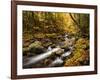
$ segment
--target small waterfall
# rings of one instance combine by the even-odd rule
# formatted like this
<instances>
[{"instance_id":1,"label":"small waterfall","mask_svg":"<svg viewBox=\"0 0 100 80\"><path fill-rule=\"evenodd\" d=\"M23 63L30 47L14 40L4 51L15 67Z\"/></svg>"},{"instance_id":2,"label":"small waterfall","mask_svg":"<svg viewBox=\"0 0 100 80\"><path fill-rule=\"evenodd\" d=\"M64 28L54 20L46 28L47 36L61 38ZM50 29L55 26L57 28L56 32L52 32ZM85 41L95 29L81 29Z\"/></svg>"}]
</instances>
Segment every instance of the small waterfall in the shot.
<instances>
[{"instance_id":1,"label":"small waterfall","mask_svg":"<svg viewBox=\"0 0 100 80\"><path fill-rule=\"evenodd\" d=\"M60 56L63 58L69 56L71 53L71 51L67 51L69 52L66 52Z\"/></svg>"},{"instance_id":2,"label":"small waterfall","mask_svg":"<svg viewBox=\"0 0 100 80\"><path fill-rule=\"evenodd\" d=\"M49 67L58 66L62 64L63 63L63 59L62 61L61 57L57 57L49 66Z\"/></svg>"},{"instance_id":3,"label":"small waterfall","mask_svg":"<svg viewBox=\"0 0 100 80\"><path fill-rule=\"evenodd\" d=\"M65 37L68 37L67 33L66 35L65 33Z\"/></svg>"},{"instance_id":4,"label":"small waterfall","mask_svg":"<svg viewBox=\"0 0 100 80\"><path fill-rule=\"evenodd\" d=\"M36 63L42 60L47 58L48 57L53 53L59 50L61 48L56 48L52 49L52 50L45 53L41 54L40 55L29 58L27 62L23 64L25 65L23 66L28 66Z\"/></svg>"},{"instance_id":5,"label":"small waterfall","mask_svg":"<svg viewBox=\"0 0 100 80\"><path fill-rule=\"evenodd\" d=\"M47 50L47 51L51 51L52 49L50 45Z\"/></svg>"},{"instance_id":6,"label":"small waterfall","mask_svg":"<svg viewBox=\"0 0 100 80\"><path fill-rule=\"evenodd\" d=\"M55 56L53 60L52 58L50 59L51 61L48 65L49 67L53 67L58 66L56 67L61 66L62 66L64 62L65 59L69 56L70 56L74 48L73 49L73 45L71 45L72 43L75 39L76 38L69 38L67 34L64 36L65 41L58 42L60 43L55 47L57 48L51 48L53 47L49 46L48 47L46 50L47 52L41 54L33 57L27 58L25 58L26 62L25 60L24 63L23 67L30 67L32 64L32 66L36 64L40 64L38 63L41 62L41 61L46 59L50 56L55 52L59 51L60 49L60 52L62 48L60 47L62 46L66 45L64 44L68 45L68 47L66 46L64 49L63 53L58 56L56 55L58 54L53 55ZM42 66L42 63L41 64Z\"/></svg>"}]
</instances>

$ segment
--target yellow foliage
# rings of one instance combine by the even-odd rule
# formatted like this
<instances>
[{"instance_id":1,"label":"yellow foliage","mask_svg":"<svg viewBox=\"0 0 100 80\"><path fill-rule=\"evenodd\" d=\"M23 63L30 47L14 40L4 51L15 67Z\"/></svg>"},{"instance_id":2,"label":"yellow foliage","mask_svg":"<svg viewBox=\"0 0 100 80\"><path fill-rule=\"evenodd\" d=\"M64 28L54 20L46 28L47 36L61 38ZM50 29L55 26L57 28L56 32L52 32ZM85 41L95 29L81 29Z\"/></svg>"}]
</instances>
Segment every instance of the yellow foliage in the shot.
<instances>
[{"instance_id":1,"label":"yellow foliage","mask_svg":"<svg viewBox=\"0 0 100 80\"><path fill-rule=\"evenodd\" d=\"M66 61L64 65L65 66L76 66L81 65L80 62L85 62L83 61L88 60L89 54L88 56L88 52L87 54L84 50L80 49L82 50L78 50L72 53L75 55L71 58L67 60Z\"/></svg>"},{"instance_id":2,"label":"yellow foliage","mask_svg":"<svg viewBox=\"0 0 100 80\"><path fill-rule=\"evenodd\" d=\"M75 49L72 54L73 54L73 57L69 58L71 59L66 60L64 66L77 66L82 65L81 62L84 64L85 64L85 62L89 60L89 52L86 50L85 50L89 45L89 40L82 38L81 38L77 40L75 45Z\"/></svg>"},{"instance_id":3,"label":"yellow foliage","mask_svg":"<svg viewBox=\"0 0 100 80\"><path fill-rule=\"evenodd\" d=\"M80 39L76 41L75 47L78 49L84 49L88 47L89 47L89 40L82 38L80 38Z\"/></svg>"}]
</instances>

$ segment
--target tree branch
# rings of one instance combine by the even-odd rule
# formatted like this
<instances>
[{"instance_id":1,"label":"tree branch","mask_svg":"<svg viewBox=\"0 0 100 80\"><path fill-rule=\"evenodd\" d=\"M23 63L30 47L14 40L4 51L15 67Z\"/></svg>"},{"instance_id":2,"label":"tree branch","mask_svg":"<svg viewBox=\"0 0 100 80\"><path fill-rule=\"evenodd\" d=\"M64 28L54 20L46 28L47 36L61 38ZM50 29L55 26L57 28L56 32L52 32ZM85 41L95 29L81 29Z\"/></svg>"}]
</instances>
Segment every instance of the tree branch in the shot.
<instances>
[{"instance_id":1,"label":"tree branch","mask_svg":"<svg viewBox=\"0 0 100 80\"><path fill-rule=\"evenodd\" d=\"M74 22L77 26L81 26L79 24L74 18L70 12L69 14L70 16Z\"/></svg>"}]
</instances>

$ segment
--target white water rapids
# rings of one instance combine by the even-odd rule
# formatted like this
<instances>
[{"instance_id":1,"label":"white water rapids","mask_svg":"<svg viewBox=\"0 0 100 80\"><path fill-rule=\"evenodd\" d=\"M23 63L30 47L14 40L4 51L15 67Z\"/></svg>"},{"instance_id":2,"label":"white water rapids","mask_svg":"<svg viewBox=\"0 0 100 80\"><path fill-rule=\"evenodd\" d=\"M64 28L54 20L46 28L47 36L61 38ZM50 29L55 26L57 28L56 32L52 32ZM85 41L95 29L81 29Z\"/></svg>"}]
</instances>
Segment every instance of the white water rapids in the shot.
<instances>
[{"instance_id":1,"label":"white water rapids","mask_svg":"<svg viewBox=\"0 0 100 80\"><path fill-rule=\"evenodd\" d=\"M41 54L33 57L30 57L25 60L28 60L24 62L23 66L26 67L30 66L31 65L36 64L41 61L47 58L53 54L54 53L60 50L61 48L60 47L54 48L52 49L50 45L47 50L47 52ZM47 66L54 66L63 64L64 60L62 59L65 58L70 55L71 55L71 54L73 50L73 46L70 46L69 48L70 50L66 52L65 51L62 55L61 53L61 56L58 57L58 56ZM73 39L69 39L67 34L66 36L65 34L65 38L64 38L66 42L67 42L71 43L69 41L73 42L71 41L74 40L74 37Z\"/></svg>"},{"instance_id":2,"label":"white water rapids","mask_svg":"<svg viewBox=\"0 0 100 80\"><path fill-rule=\"evenodd\" d=\"M29 58L28 57L28 61L24 64L24 66L28 66L39 62L39 61L43 60L47 58L55 52L61 49L62 48L56 48L52 49L52 50L45 53L41 54L40 55ZM50 66L54 66L62 64L63 62L62 58L66 57L70 55L72 51L69 51L64 53L60 56L62 57L58 57L50 64L48 65Z\"/></svg>"},{"instance_id":3,"label":"white water rapids","mask_svg":"<svg viewBox=\"0 0 100 80\"><path fill-rule=\"evenodd\" d=\"M45 53L41 54L37 56L35 56L31 58L29 58L27 63L24 64L24 66L25 66L36 63L48 57L53 53L59 50L61 48L56 48L52 49L52 50Z\"/></svg>"}]
</instances>

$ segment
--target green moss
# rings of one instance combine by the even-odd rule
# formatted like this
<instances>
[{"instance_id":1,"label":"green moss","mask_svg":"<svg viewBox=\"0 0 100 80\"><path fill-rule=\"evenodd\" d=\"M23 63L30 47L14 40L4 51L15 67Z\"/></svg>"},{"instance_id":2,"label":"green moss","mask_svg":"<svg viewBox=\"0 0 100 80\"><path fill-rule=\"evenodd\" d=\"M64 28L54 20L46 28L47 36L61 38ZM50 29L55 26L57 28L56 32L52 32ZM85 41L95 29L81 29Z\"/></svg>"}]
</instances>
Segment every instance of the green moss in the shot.
<instances>
[{"instance_id":1,"label":"green moss","mask_svg":"<svg viewBox=\"0 0 100 80\"><path fill-rule=\"evenodd\" d=\"M75 46L76 49L84 49L89 48L89 40L82 38L81 38L77 40Z\"/></svg>"},{"instance_id":2,"label":"green moss","mask_svg":"<svg viewBox=\"0 0 100 80\"><path fill-rule=\"evenodd\" d=\"M41 33L36 33L38 34L34 34L34 38L45 38L45 34Z\"/></svg>"},{"instance_id":3,"label":"green moss","mask_svg":"<svg viewBox=\"0 0 100 80\"><path fill-rule=\"evenodd\" d=\"M56 33L52 33L50 34L46 34L46 37L51 38L56 38L57 36L57 34Z\"/></svg>"},{"instance_id":4,"label":"green moss","mask_svg":"<svg viewBox=\"0 0 100 80\"><path fill-rule=\"evenodd\" d=\"M42 43L39 41L35 41L35 42L29 45L29 48L37 47L37 48L42 46Z\"/></svg>"}]
</instances>

